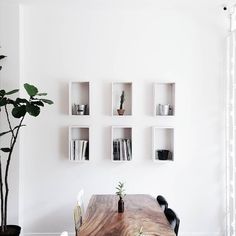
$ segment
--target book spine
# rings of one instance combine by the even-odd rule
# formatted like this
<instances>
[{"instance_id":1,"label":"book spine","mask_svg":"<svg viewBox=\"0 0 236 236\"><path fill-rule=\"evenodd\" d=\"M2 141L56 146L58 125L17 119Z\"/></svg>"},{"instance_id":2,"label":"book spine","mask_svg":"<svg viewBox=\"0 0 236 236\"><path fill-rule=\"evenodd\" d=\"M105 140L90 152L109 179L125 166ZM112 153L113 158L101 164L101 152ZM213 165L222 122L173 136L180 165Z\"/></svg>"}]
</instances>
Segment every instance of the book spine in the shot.
<instances>
[{"instance_id":1,"label":"book spine","mask_svg":"<svg viewBox=\"0 0 236 236\"><path fill-rule=\"evenodd\" d=\"M88 141L86 140L84 140L83 143L83 150L82 159L85 160L86 160L86 153L85 155Z\"/></svg>"},{"instance_id":2,"label":"book spine","mask_svg":"<svg viewBox=\"0 0 236 236\"><path fill-rule=\"evenodd\" d=\"M127 139L127 147L128 155L128 159L131 160L132 158L132 153L131 144L131 140L129 139Z\"/></svg>"},{"instance_id":3,"label":"book spine","mask_svg":"<svg viewBox=\"0 0 236 236\"><path fill-rule=\"evenodd\" d=\"M123 146L123 151L124 155L123 160L127 160L127 148L125 147L127 147L126 143L127 143L125 139L122 140Z\"/></svg>"},{"instance_id":4,"label":"book spine","mask_svg":"<svg viewBox=\"0 0 236 236\"><path fill-rule=\"evenodd\" d=\"M89 144L88 140L86 144L85 155L85 160L89 160Z\"/></svg>"},{"instance_id":5,"label":"book spine","mask_svg":"<svg viewBox=\"0 0 236 236\"><path fill-rule=\"evenodd\" d=\"M72 160L73 161L75 157L75 145L74 140L71 140L70 143L70 160Z\"/></svg>"}]
</instances>

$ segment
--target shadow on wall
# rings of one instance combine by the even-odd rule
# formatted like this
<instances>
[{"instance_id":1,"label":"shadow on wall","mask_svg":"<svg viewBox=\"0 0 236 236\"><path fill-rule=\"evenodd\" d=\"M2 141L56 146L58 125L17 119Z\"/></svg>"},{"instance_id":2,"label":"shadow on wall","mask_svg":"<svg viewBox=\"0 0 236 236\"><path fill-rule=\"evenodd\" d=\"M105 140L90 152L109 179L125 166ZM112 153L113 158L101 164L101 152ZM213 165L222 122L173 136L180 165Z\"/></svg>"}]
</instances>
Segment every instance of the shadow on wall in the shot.
<instances>
[{"instance_id":1,"label":"shadow on wall","mask_svg":"<svg viewBox=\"0 0 236 236\"><path fill-rule=\"evenodd\" d=\"M109 160L110 162L111 158L111 137L112 139L111 134L111 127L105 127L102 130L103 143L102 141L103 148L102 153L104 153L104 159Z\"/></svg>"},{"instance_id":2,"label":"shadow on wall","mask_svg":"<svg viewBox=\"0 0 236 236\"><path fill-rule=\"evenodd\" d=\"M109 83L104 81L105 82L101 82L103 83L102 90L102 92L101 97L103 101L102 102L102 114L104 115L111 116L112 112L112 98L111 100L112 94L112 84L110 81ZM107 94L107 96L103 96L106 94Z\"/></svg>"},{"instance_id":3,"label":"shadow on wall","mask_svg":"<svg viewBox=\"0 0 236 236\"><path fill-rule=\"evenodd\" d=\"M69 156L67 155L69 155L68 140L68 135L69 137L68 131L68 127L66 126L61 128L60 127L59 136L59 147L61 155L60 154L60 159L67 160L68 160Z\"/></svg>"},{"instance_id":4,"label":"shadow on wall","mask_svg":"<svg viewBox=\"0 0 236 236\"><path fill-rule=\"evenodd\" d=\"M60 84L58 97L59 99L57 100L59 100L58 104L60 104L59 112L62 114L68 115L69 113L69 104L68 106L69 102L69 83L61 82Z\"/></svg>"},{"instance_id":5,"label":"shadow on wall","mask_svg":"<svg viewBox=\"0 0 236 236\"><path fill-rule=\"evenodd\" d=\"M43 215L36 219L32 223L31 228L34 229L34 235L36 231L40 234L38 235L45 234L46 231L50 234L58 233L60 236L59 232L65 231L73 232L74 221L73 220L73 206L69 205L60 205L60 208L48 211L47 214ZM57 232L53 231L53 232L50 231L55 228ZM31 232L26 232L26 233L31 235ZM47 210L52 208L48 206ZM51 219L55 219L56 217L56 220L48 220Z\"/></svg>"}]
</instances>

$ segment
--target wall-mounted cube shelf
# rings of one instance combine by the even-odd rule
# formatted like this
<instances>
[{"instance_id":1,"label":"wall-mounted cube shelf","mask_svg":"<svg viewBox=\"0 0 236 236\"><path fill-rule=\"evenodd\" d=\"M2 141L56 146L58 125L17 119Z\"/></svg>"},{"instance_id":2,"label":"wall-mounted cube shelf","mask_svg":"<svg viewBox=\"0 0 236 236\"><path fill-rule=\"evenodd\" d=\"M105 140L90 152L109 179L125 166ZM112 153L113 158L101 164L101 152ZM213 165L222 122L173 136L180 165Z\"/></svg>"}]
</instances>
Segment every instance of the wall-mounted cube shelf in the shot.
<instances>
[{"instance_id":1,"label":"wall-mounted cube shelf","mask_svg":"<svg viewBox=\"0 0 236 236\"><path fill-rule=\"evenodd\" d=\"M69 114L72 115L82 116L86 115L90 115L90 84L89 82L85 82L71 81L69 87Z\"/></svg>"},{"instance_id":2,"label":"wall-mounted cube shelf","mask_svg":"<svg viewBox=\"0 0 236 236\"><path fill-rule=\"evenodd\" d=\"M152 157L154 161L159 162L173 161L174 159L174 128L172 127L158 127L154 126L153 128L152 126Z\"/></svg>"},{"instance_id":3,"label":"wall-mounted cube shelf","mask_svg":"<svg viewBox=\"0 0 236 236\"><path fill-rule=\"evenodd\" d=\"M153 110L154 112L154 116L174 116L175 114L175 83L173 82L168 82L170 83L164 82L162 83L154 83L153 87L154 89L154 105Z\"/></svg>"},{"instance_id":4,"label":"wall-mounted cube shelf","mask_svg":"<svg viewBox=\"0 0 236 236\"><path fill-rule=\"evenodd\" d=\"M90 158L89 157L90 153L89 148L89 127L87 126L70 126L69 129L69 159L70 161L81 162L85 162L89 161Z\"/></svg>"},{"instance_id":5,"label":"wall-mounted cube shelf","mask_svg":"<svg viewBox=\"0 0 236 236\"><path fill-rule=\"evenodd\" d=\"M111 155L112 161L117 162L124 162L131 161L132 159L132 127L124 126L112 126L111 129Z\"/></svg>"},{"instance_id":6,"label":"wall-mounted cube shelf","mask_svg":"<svg viewBox=\"0 0 236 236\"><path fill-rule=\"evenodd\" d=\"M122 116L128 116L132 115L132 83L130 82L113 82L112 85L112 115L115 116L119 116L117 109L121 108L120 107L120 99L122 92L123 90L124 92L125 100L123 106L124 111L124 115Z\"/></svg>"}]
</instances>

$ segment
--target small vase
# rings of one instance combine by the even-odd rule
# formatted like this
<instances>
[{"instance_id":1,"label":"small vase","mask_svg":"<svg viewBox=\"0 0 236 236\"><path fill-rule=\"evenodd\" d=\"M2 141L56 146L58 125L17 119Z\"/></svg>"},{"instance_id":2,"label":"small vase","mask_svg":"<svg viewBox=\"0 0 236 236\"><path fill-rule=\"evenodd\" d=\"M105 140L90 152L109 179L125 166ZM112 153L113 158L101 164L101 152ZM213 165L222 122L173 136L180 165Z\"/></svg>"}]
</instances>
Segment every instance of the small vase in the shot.
<instances>
[{"instance_id":1,"label":"small vase","mask_svg":"<svg viewBox=\"0 0 236 236\"><path fill-rule=\"evenodd\" d=\"M124 202L122 198L120 198L118 202L118 213L123 213L124 211Z\"/></svg>"},{"instance_id":2,"label":"small vase","mask_svg":"<svg viewBox=\"0 0 236 236\"><path fill-rule=\"evenodd\" d=\"M124 115L125 109L117 109L118 115L120 115L120 116Z\"/></svg>"}]
</instances>

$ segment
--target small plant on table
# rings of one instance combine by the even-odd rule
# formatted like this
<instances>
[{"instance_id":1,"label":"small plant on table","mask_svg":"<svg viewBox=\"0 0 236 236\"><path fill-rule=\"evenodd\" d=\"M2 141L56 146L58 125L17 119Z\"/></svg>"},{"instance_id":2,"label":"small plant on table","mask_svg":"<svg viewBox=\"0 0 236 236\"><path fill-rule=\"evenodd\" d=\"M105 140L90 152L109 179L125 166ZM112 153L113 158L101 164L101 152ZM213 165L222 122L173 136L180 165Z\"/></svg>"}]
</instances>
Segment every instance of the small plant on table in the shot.
<instances>
[{"instance_id":1,"label":"small plant on table","mask_svg":"<svg viewBox=\"0 0 236 236\"><path fill-rule=\"evenodd\" d=\"M119 196L118 207L118 211L119 213L123 213L124 211L124 203L123 198L124 198L126 194L125 195L124 183L120 182L119 182L117 187L116 188L117 190L116 195Z\"/></svg>"}]
</instances>

